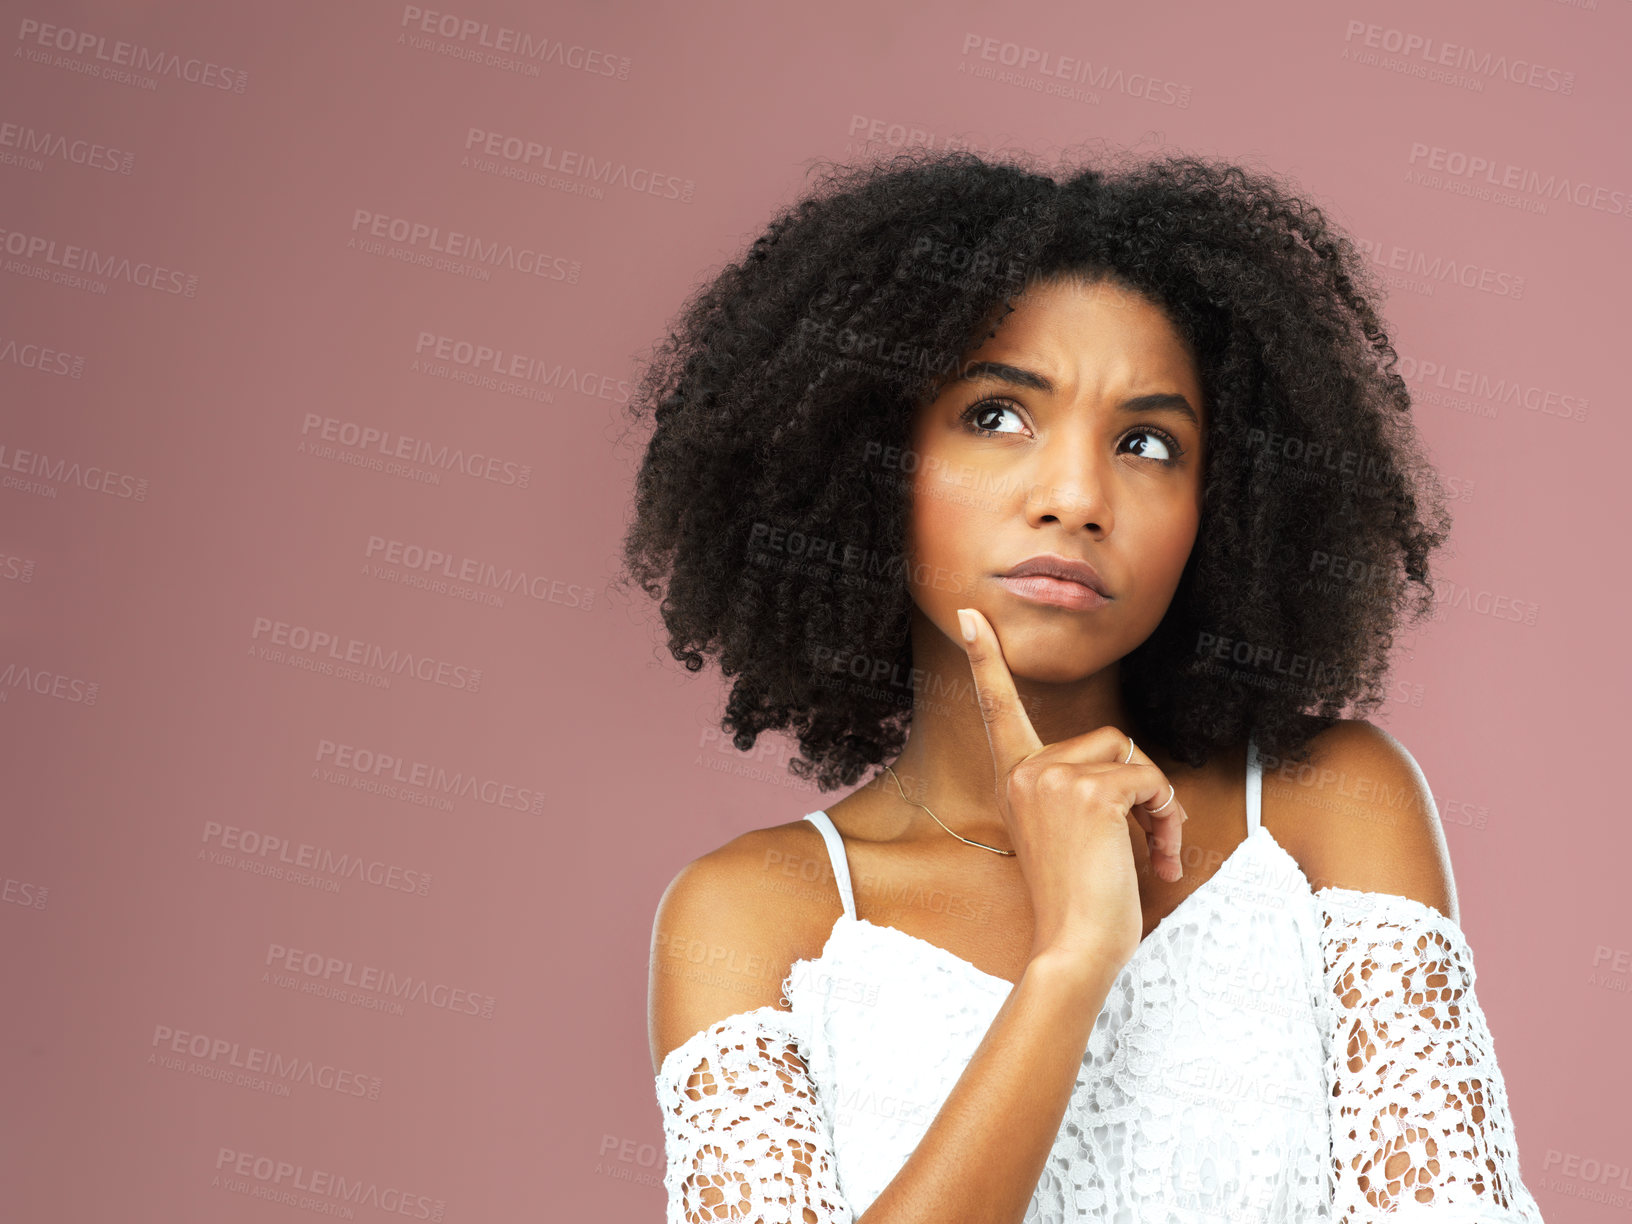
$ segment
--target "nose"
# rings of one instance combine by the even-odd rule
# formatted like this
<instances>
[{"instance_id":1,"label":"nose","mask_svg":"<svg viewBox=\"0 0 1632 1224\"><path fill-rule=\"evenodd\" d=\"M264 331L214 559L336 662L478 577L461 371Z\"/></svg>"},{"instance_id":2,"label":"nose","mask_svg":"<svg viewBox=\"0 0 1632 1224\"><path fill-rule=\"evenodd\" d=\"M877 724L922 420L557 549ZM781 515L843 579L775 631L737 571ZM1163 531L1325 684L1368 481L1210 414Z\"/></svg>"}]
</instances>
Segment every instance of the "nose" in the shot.
<instances>
[{"instance_id":1,"label":"nose","mask_svg":"<svg viewBox=\"0 0 1632 1224\"><path fill-rule=\"evenodd\" d=\"M1107 535L1113 529L1114 519L1104 461L1098 456L1088 438L1068 430L1058 431L1035 450L1036 462L1025 500L1025 511L1028 522L1034 526L1055 521L1072 530L1080 526L1098 536Z\"/></svg>"}]
</instances>

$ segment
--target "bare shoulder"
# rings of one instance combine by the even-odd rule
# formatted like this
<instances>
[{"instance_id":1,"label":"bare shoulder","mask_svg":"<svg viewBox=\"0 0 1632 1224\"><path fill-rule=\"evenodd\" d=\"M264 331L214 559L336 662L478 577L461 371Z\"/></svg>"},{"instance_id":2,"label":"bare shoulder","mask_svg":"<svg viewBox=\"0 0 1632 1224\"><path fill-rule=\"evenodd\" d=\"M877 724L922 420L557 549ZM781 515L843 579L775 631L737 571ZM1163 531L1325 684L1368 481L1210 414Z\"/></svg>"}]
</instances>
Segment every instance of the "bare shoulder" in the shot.
<instances>
[{"instance_id":1,"label":"bare shoulder","mask_svg":"<svg viewBox=\"0 0 1632 1224\"><path fill-rule=\"evenodd\" d=\"M1309 761L1295 762L1263 757L1262 815L1266 825L1302 868L1313 888L1333 887L1394 894L1418 901L1458 920L1454 881L1437 809L1426 777L1409 750L1388 732L1363 719L1345 719L1324 730L1311 741Z\"/></svg>"},{"instance_id":2,"label":"bare shoulder","mask_svg":"<svg viewBox=\"0 0 1632 1224\"><path fill-rule=\"evenodd\" d=\"M803 819L746 832L684 865L666 887L657 906L650 949L648 1026L654 1074L669 1051L724 1018L764 1006L785 1010L782 986L795 960L817 956L843 906L820 833L812 823Z\"/></svg>"}]
</instances>

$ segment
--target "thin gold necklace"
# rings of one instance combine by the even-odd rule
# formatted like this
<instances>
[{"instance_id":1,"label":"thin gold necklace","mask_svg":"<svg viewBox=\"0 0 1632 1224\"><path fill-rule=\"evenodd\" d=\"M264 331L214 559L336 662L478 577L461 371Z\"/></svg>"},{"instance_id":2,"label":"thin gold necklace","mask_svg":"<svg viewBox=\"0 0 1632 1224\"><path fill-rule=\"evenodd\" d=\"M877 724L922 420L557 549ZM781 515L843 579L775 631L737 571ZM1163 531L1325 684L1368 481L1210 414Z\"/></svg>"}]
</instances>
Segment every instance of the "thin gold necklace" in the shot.
<instances>
[{"instance_id":1,"label":"thin gold necklace","mask_svg":"<svg viewBox=\"0 0 1632 1224\"><path fill-rule=\"evenodd\" d=\"M892 768L886 764L885 768L896 782L904 800L922 808L947 832L968 844L980 847L1001 855L1010 856L1015 856L1015 851L1003 849L963 837L944 825L926 805L909 799L906 795L903 787Z\"/></svg>"}]
</instances>

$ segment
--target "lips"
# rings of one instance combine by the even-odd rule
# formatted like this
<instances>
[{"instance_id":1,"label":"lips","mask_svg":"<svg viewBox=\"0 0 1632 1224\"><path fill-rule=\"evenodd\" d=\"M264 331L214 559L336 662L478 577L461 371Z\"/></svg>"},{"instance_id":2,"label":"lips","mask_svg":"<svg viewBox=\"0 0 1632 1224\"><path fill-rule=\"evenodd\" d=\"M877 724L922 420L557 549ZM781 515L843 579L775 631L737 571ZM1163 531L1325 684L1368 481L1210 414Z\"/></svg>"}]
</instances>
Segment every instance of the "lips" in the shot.
<instances>
[{"instance_id":1,"label":"lips","mask_svg":"<svg viewBox=\"0 0 1632 1224\"><path fill-rule=\"evenodd\" d=\"M1002 577L1047 577L1080 584L1108 598L1109 593L1097 571L1085 561L1061 556L1056 554L1042 554L1023 561L1006 572Z\"/></svg>"}]
</instances>

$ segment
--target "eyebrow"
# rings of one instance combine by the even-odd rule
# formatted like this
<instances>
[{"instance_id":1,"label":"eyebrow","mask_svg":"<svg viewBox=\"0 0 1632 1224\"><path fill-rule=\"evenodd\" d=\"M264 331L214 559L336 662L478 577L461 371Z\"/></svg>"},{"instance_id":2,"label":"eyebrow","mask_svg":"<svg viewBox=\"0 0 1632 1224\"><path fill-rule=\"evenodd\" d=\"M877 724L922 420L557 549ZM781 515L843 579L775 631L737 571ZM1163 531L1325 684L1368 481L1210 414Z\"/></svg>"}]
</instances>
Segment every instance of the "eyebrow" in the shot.
<instances>
[{"instance_id":1,"label":"eyebrow","mask_svg":"<svg viewBox=\"0 0 1632 1224\"><path fill-rule=\"evenodd\" d=\"M1002 362L981 361L969 364L958 377L960 381L994 380L1051 394L1057 389L1046 376L1034 371ZM1198 415L1186 397L1176 393L1160 392L1129 398L1117 406L1119 411L1130 414L1154 411L1172 411L1191 421L1198 430L1202 428Z\"/></svg>"}]
</instances>

